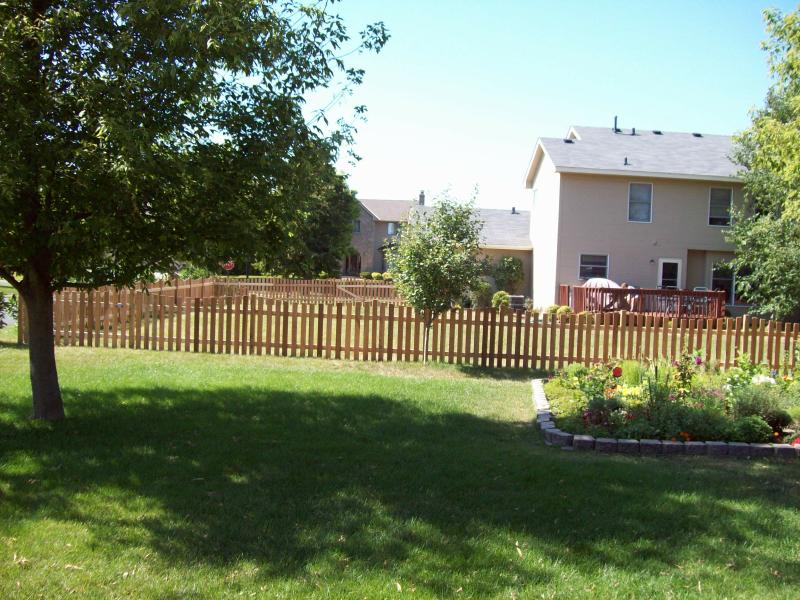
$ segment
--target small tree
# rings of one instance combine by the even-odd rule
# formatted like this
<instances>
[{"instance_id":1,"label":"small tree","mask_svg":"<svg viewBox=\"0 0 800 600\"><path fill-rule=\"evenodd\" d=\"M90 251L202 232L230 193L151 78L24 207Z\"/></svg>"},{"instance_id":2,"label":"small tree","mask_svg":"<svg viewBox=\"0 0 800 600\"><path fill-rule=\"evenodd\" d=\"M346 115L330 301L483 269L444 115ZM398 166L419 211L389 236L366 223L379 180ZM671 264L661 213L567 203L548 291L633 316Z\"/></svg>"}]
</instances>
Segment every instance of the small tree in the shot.
<instances>
[{"instance_id":1,"label":"small tree","mask_svg":"<svg viewBox=\"0 0 800 600\"><path fill-rule=\"evenodd\" d=\"M462 205L458 204L448 197L444 197L429 211L412 212L401 236L387 250L386 258L391 267L395 285L403 298L416 310L424 315L423 361L427 363L430 330L436 318L479 282L481 263L479 259L479 240L482 223L477 219L472 204Z\"/></svg>"}]
</instances>

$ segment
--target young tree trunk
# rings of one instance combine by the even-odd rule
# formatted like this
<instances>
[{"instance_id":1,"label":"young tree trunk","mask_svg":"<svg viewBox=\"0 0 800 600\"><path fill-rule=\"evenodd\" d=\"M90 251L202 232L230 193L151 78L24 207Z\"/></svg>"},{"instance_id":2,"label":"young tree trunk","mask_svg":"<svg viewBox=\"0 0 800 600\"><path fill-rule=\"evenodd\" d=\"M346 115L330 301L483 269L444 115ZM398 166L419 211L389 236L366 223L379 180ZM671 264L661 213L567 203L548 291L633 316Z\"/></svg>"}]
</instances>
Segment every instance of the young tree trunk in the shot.
<instances>
[{"instance_id":1,"label":"young tree trunk","mask_svg":"<svg viewBox=\"0 0 800 600\"><path fill-rule=\"evenodd\" d=\"M24 297L27 312L30 376L33 398L33 418L52 421L65 418L57 371L55 357L53 325L53 294L48 285L32 283Z\"/></svg>"},{"instance_id":2,"label":"young tree trunk","mask_svg":"<svg viewBox=\"0 0 800 600\"><path fill-rule=\"evenodd\" d=\"M429 334L431 327L431 325L426 318L424 323L423 342L423 363L427 365L428 359L428 354Z\"/></svg>"}]
</instances>

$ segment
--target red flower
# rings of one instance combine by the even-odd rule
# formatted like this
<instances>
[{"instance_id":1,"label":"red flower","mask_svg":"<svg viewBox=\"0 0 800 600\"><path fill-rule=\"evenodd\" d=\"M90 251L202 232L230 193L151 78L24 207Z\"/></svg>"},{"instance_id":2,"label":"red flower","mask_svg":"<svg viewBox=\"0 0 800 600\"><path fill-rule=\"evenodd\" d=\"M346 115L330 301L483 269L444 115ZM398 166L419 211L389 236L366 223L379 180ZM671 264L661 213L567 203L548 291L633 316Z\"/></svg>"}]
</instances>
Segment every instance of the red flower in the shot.
<instances>
[{"instance_id":1,"label":"red flower","mask_svg":"<svg viewBox=\"0 0 800 600\"><path fill-rule=\"evenodd\" d=\"M617 378L621 377L622 373L622 368L619 366L615 366L612 371L612 375L616 378Z\"/></svg>"},{"instance_id":2,"label":"red flower","mask_svg":"<svg viewBox=\"0 0 800 600\"><path fill-rule=\"evenodd\" d=\"M793 446L800 446L800 436L792 441L790 445Z\"/></svg>"}]
</instances>

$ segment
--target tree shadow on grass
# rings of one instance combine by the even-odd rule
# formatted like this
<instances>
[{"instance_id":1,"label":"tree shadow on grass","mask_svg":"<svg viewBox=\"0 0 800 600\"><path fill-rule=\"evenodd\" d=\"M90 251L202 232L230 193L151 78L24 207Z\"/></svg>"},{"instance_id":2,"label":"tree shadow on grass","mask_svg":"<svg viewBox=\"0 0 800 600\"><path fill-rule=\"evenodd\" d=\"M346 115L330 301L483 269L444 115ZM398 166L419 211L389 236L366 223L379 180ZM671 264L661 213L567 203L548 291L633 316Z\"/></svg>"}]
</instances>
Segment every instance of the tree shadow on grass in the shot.
<instances>
[{"instance_id":1,"label":"tree shadow on grass","mask_svg":"<svg viewBox=\"0 0 800 600\"><path fill-rule=\"evenodd\" d=\"M776 465L757 470L741 464L577 456L543 447L532 427L462 414L437 414L378 395L326 395L242 387L208 391L119 387L105 394L65 389L71 417L61 424L0 423L0 452L25 452L36 463L25 471L0 471L7 507L23 517L39 514L85 524L98 548L148 545L169 563L224 565L244 559L258 562L262 579L301 577L309 564L339 575L343 566L380 573L389 565L432 594L452 594L458 581L469 580L470 591L478 595L497 594L518 581L557 581L561 567L588 573L607 565L632 573L672 569L677 562L699 558L723 565L733 551L719 552L723 542L755 562L766 559L759 542L798 525L787 521L785 509L799 508L796 484L781 478ZM123 504L139 498L160 508L140 517L87 501L86 491L102 489ZM784 585L800 583L798 564L788 559L756 572L765 586L777 585L769 570L781 571ZM538 552L554 559L551 565L517 559L515 542L520 541L524 554ZM773 513L768 524L756 510L741 510L731 500L756 505ZM0 411L19 411L20 406L0 403Z\"/></svg>"},{"instance_id":2,"label":"tree shadow on grass","mask_svg":"<svg viewBox=\"0 0 800 600\"><path fill-rule=\"evenodd\" d=\"M457 370L472 378L482 379L486 378L498 380L523 381L528 381L532 378L544 377L548 375L547 371L535 369L511 368L493 368L462 364L457 366Z\"/></svg>"}]
</instances>

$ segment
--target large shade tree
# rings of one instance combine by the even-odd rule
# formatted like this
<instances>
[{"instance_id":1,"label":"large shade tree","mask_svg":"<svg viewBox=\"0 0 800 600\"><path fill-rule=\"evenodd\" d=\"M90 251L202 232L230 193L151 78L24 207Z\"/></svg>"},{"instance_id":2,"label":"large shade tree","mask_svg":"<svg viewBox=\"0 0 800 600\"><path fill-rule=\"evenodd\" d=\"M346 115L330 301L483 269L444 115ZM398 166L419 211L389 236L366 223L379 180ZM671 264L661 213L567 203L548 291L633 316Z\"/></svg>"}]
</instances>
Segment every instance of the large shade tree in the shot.
<instances>
[{"instance_id":1,"label":"large shade tree","mask_svg":"<svg viewBox=\"0 0 800 600\"><path fill-rule=\"evenodd\" d=\"M769 39L762 45L768 53L773 82L768 92L764 108L753 111L751 126L737 138L734 158L742 165L745 188L745 205L735 213L729 239L736 244L737 291L755 305L756 310L782 318L800 316L800 14L796 12L785 14L775 11L765 11L765 19Z\"/></svg>"},{"instance_id":2,"label":"large shade tree","mask_svg":"<svg viewBox=\"0 0 800 600\"><path fill-rule=\"evenodd\" d=\"M178 0L8 0L0 5L0 275L18 290L27 308L34 418L59 419L64 415L53 349L52 293L68 283L125 285L171 267L177 257L201 263L277 249L292 232L298 198L306 197L305 184L332 161L352 130L346 127L322 131L303 114L303 100L311 90L335 84L349 86L360 83L363 73L346 65L340 57L354 50L380 50L388 37L381 23L371 25L352 42L341 19L323 3L307 6L288 0L226 0L222 2Z\"/></svg>"}]
</instances>

